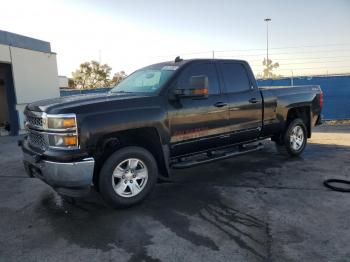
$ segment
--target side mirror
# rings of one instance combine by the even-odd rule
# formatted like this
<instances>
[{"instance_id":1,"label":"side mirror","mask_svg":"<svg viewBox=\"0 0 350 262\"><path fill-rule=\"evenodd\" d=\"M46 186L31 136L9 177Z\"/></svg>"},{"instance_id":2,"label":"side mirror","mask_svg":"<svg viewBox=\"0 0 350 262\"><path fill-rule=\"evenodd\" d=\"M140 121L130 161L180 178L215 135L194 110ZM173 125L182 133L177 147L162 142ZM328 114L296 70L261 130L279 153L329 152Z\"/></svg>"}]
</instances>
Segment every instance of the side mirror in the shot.
<instances>
[{"instance_id":1,"label":"side mirror","mask_svg":"<svg viewBox=\"0 0 350 262\"><path fill-rule=\"evenodd\" d=\"M194 98L192 99L199 98L207 98L208 94L208 77L204 75L199 75L201 76L192 76L190 79L190 88L186 89L183 89L179 88L175 89L175 96L179 98Z\"/></svg>"}]
</instances>

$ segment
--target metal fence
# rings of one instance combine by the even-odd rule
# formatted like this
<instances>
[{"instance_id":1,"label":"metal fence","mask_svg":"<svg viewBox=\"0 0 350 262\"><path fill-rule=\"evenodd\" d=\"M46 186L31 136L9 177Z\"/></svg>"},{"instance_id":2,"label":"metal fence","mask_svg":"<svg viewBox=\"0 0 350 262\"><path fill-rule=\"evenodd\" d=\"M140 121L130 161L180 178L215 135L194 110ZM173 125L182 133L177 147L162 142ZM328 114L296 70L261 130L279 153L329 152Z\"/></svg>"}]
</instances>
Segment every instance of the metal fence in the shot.
<instances>
[{"instance_id":1,"label":"metal fence","mask_svg":"<svg viewBox=\"0 0 350 262\"><path fill-rule=\"evenodd\" d=\"M75 95L89 94L102 93L107 93L112 88L98 88L96 89L80 89L64 90L60 90L60 95L61 97Z\"/></svg>"},{"instance_id":2,"label":"metal fence","mask_svg":"<svg viewBox=\"0 0 350 262\"><path fill-rule=\"evenodd\" d=\"M324 101L323 115L325 119L350 119L350 75L346 75L344 76L331 76L309 77L296 77L292 79L290 78L285 78L273 80L274 79L262 80L257 80L258 86L283 86L298 85L320 85L324 93ZM111 88L97 88L99 89L77 90L61 90L61 96L65 96L83 94L104 93L108 92Z\"/></svg>"}]
</instances>

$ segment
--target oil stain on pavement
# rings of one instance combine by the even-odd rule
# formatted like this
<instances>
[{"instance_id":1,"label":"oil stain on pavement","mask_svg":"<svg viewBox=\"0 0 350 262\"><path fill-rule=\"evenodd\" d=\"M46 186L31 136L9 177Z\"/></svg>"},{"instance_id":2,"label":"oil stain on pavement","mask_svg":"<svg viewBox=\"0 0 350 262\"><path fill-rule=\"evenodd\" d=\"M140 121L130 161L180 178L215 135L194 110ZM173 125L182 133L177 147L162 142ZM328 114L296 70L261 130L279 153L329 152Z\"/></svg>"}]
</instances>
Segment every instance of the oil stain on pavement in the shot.
<instances>
[{"instance_id":1,"label":"oil stain on pavement","mask_svg":"<svg viewBox=\"0 0 350 262\"><path fill-rule=\"evenodd\" d=\"M113 210L96 199L71 202L62 198L54 193L47 193L42 196L41 204L37 206L36 211L40 217L45 217L52 230L52 234L82 248L97 249L106 252L110 251L116 247L125 250L130 256L128 261L159 261L150 255L147 249L153 245L159 245L153 235L162 234L165 230L170 236L175 236L185 242L184 252L189 244L193 248L203 247L214 259L215 254L223 251L220 242L227 242L231 244L226 246L231 248L233 243L239 248L239 257L260 260L267 260L269 249L269 238L267 225L264 221L229 206L220 201L219 189L213 187L199 186L195 189L189 189L180 184L167 184L158 186L156 191L146 203L125 210ZM212 228L210 233L192 229L193 219L204 228L208 227ZM164 249L172 248L172 243L164 241ZM217 235L216 239L212 237L214 231ZM226 250L228 256L233 251ZM181 240L177 247L181 249Z\"/></svg>"}]
</instances>

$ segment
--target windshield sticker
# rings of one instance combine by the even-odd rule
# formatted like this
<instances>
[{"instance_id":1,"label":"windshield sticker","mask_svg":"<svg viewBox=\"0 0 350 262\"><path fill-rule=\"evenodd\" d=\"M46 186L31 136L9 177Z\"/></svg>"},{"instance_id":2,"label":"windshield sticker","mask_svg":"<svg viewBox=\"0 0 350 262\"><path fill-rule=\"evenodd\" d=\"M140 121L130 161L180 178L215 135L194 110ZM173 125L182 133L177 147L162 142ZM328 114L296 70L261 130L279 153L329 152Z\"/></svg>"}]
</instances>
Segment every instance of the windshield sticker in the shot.
<instances>
[{"instance_id":1,"label":"windshield sticker","mask_svg":"<svg viewBox=\"0 0 350 262\"><path fill-rule=\"evenodd\" d=\"M165 66L160 70L167 70L174 71L178 69L180 67L178 66Z\"/></svg>"}]
</instances>

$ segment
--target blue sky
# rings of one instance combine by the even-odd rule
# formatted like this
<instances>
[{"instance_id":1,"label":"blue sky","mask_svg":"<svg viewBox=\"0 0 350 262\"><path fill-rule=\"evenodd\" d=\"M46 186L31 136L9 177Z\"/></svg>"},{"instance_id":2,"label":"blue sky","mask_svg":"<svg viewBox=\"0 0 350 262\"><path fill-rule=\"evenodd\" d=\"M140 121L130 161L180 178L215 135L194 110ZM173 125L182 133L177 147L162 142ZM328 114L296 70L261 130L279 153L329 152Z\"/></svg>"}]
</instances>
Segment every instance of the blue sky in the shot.
<instances>
[{"instance_id":1,"label":"blue sky","mask_svg":"<svg viewBox=\"0 0 350 262\"><path fill-rule=\"evenodd\" d=\"M266 30L265 17L270 17L270 57L281 65L277 73L290 76L292 70L295 75L302 74L335 73L350 72L350 0L319 0L299 1L255 0L235 1L231 0L205 1L194 0L178 1L157 0L143 1L139 0L121 1L88 1L47 0L23 1L13 0L1 2L2 10L0 29L30 36L51 42L53 51L57 52L59 75L69 75L82 62L93 59L97 60L101 57L102 62L110 64L114 71L124 70L128 73L146 64L172 59L179 53L185 58L202 57L212 57L212 50L242 50L238 51L215 52L215 57L230 58L240 58L249 60L256 75L262 71L261 62L265 55L266 41Z\"/></svg>"}]
</instances>

